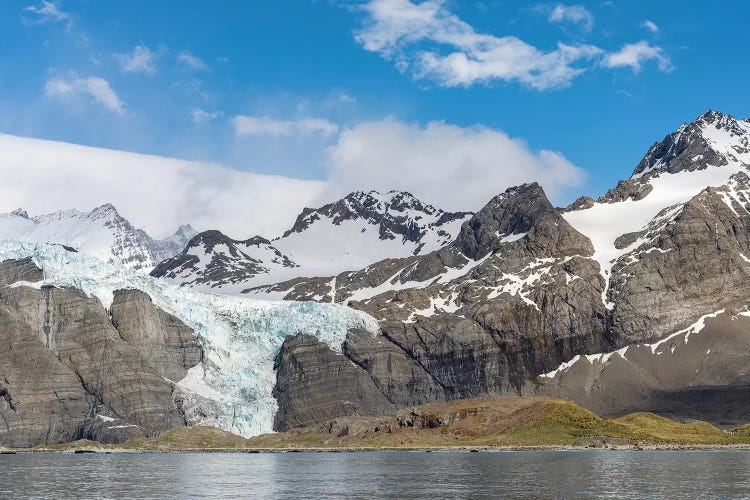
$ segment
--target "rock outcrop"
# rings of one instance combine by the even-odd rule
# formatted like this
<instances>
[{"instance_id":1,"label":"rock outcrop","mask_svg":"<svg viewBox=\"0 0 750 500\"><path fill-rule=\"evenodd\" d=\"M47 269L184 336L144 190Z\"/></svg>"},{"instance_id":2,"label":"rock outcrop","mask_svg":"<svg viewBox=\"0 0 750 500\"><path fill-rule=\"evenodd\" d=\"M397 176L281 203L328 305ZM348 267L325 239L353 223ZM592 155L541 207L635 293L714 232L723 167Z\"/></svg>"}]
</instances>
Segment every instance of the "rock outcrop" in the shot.
<instances>
[{"instance_id":1,"label":"rock outcrop","mask_svg":"<svg viewBox=\"0 0 750 500\"><path fill-rule=\"evenodd\" d=\"M120 290L115 292L114 299L110 309L112 321L123 340L145 355L149 364L162 377L175 382L185 377L187 370L202 361L202 349L194 332L176 317L163 311L154 305L150 297L144 292L137 290Z\"/></svg>"},{"instance_id":2,"label":"rock outcrop","mask_svg":"<svg viewBox=\"0 0 750 500\"><path fill-rule=\"evenodd\" d=\"M276 361L278 380L274 390L274 397L278 400L279 407L275 419L275 430L284 431L290 428L310 425L344 415L384 415L392 412L395 408L375 386L371 378L362 370L345 357L334 352L315 336L301 334L286 339Z\"/></svg>"},{"instance_id":3,"label":"rock outcrop","mask_svg":"<svg viewBox=\"0 0 750 500\"><path fill-rule=\"evenodd\" d=\"M747 304L750 295L750 178L744 171L732 176L728 185L718 188L707 188L682 206L670 208L642 233L636 235L643 243L626 254L615 264L610 281L609 296L613 306L610 316L611 330L624 345L640 342L657 340L693 322L696 317L724 308L735 308Z\"/></svg>"},{"instance_id":4,"label":"rock outcrop","mask_svg":"<svg viewBox=\"0 0 750 500\"><path fill-rule=\"evenodd\" d=\"M745 313L724 312L701 321L689 328L654 344L634 344L612 353L578 357L554 371L529 382L524 392L535 395L544 395L571 400L591 410L606 416L618 416L637 411L648 411L672 418L706 420L718 425L732 426L746 423L750 414L750 335L750 317Z\"/></svg>"},{"instance_id":5,"label":"rock outcrop","mask_svg":"<svg viewBox=\"0 0 750 500\"><path fill-rule=\"evenodd\" d=\"M180 375L173 364L178 359L183 371L201 360L200 349L188 329L141 297L134 297L131 291L118 292L117 316L122 332L117 329L99 300L73 288L25 286L26 278L17 284L18 277L41 278L43 273L28 260L0 263L0 282L10 286L0 286L0 344L6 346L0 364L0 442L3 446L26 447L86 438L109 443L135 436L153 435L167 429L185 424L179 407L172 398L173 386L162 374ZM177 347L176 338L184 343Z\"/></svg>"}]
</instances>

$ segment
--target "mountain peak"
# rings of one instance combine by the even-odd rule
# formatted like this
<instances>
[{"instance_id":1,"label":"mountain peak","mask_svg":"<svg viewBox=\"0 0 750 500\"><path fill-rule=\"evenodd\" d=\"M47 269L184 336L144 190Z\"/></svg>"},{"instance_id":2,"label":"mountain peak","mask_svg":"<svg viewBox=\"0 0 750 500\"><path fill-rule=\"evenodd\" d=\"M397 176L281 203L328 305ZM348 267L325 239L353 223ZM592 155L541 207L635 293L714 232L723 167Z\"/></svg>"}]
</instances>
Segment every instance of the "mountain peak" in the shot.
<instances>
[{"instance_id":1,"label":"mountain peak","mask_svg":"<svg viewBox=\"0 0 750 500\"><path fill-rule=\"evenodd\" d=\"M196 232L194 228L193 228L191 224L184 224L180 226L179 227L175 233L176 234L181 234L181 235L193 233L194 235Z\"/></svg>"},{"instance_id":2,"label":"mountain peak","mask_svg":"<svg viewBox=\"0 0 750 500\"><path fill-rule=\"evenodd\" d=\"M690 123L684 123L675 131L668 135L660 142L654 143L634 170L632 179L664 173L674 174L678 172L702 170L710 167L719 167L727 165L750 165L750 122L736 119L730 115L712 110L708 110Z\"/></svg>"},{"instance_id":3,"label":"mountain peak","mask_svg":"<svg viewBox=\"0 0 750 500\"><path fill-rule=\"evenodd\" d=\"M409 192L394 190L384 193L372 190L368 192L356 191L348 194L341 199L318 208L305 208L295 222L292 228L284 233L282 238L305 231L318 221L327 220L337 226L346 221L364 220L366 224L380 226L381 239L393 239L397 234L409 241L417 241L424 231L419 229L421 226L434 223L439 219L441 224L471 215L467 212L446 212L424 203Z\"/></svg>"},{"instance_id":4,"label":"mountain peak","mask_svg":"<svg viewBox=\"0 0 750 500\"><path fill-rule=\"evenodd\" d=\"M11 216L12 215L26 219L30 219L29 218L27 211L22 209L23 208L19 208L11 212Z\"/></svg>"},{"instance_id":5,"label":"mountain peak","mask_svg":"<svg viewBox=\"0 0 750 500\"><path fill-rule=\"evenodd\" d=\"M104 215L115 215L119 216L117 209L110 203L106 203L102 205L93 209L89 214L93 217L98 217Z\"/></svg>"}]
</instances>

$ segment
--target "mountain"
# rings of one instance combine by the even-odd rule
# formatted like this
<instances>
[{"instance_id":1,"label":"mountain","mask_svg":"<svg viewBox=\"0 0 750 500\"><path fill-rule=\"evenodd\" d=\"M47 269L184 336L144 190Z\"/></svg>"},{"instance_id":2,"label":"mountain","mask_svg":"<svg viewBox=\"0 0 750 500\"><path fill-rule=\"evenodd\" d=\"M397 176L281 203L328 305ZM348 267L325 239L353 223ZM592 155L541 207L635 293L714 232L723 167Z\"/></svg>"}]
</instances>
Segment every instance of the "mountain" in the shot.
<instances>
[{"instance_id":1,"label":"mountain","mask_svg":"<svg viewBox=\"0 0 750 500\"><path fill-rule=\"evenodd\" d=\"M163 240L154 240L145 231L133 227L131 223L121 216L112 204L105 204L87 213L72 209L59 211L30 218L25 210L19 209L7 214L0 214L0 238L20 241L61 244L97 257L106 261L116 262L133 269L150 270L155 264L180 252L196 231L189 225L183 226L173 235Z\"/></svg>"},{"instance_id":2,"label":"mountain","mask_svg":"<svg viewBox=\"0 0 750 500\"><path fill-rule=\"evenodd\" d=\"M654 344L681 332L687 344L685 330L705 316L724 310L741 311L750 304L750 155L746 147L750 138L750 122L710 111L653 145L629 178L596 200L582 197L565 210L553 208L542 189L534 183L509 189L492 200L463 225L455 241L440 250L418 256L380 261L360 270L326 277L294 280L248 290L249 295L294 300L316 300L342 303L378 318L380 331L377 336L351 331L337 356L350 361L372 380L388 402L398 407L486 394L527 392L570 399L606 414L644 409L678 416L698 394L710 394L713 401L724 401L711 412L692 411L691 418L713 419L717 422L750 418L737 396L745 379L747 356L740 338L715 326L701 349L682 349L676 340L649 361L639 353L652 352L637 346ZM295 360L295 366L281 367L277 373L294 377L295 392L278 390L291 382L280 376L276 386L284 413L277 417L277 428L290 428L301 414L309 425L316 425L336 411L340 416L372 399L368 392L346 393L346 404L333 393L315 400L324 418L315 422L310 396L336 384L347 384L331 372L319 369L308 377L304 353L312 349L310 338L302 345L288 341L280 359ZM707 366L701 377L680 368L670 382L654 364ZM734 357L724 365L715 358L727 348ZM612 402L621 385L631 387L618 401ZM557 368L575 360L570 370ZM733 339L723 349L722 339Z\"/></svg>"},{"instance_id":3,"label":"mountain","mask_svg":"<svg viewBox=\"0 0 750 500\"><path fill-rule=\"evenodd\" d=\"M393 191L383 194L372 191L351 193L342 199L316 209L306 208L297 218L292 227L281 236L271 241L256 237L243 241L234 240L216 231L208 231L192 241L181 255L161 263L152 271L154 276L167 278L185 286L195 286L224 293L235 293L250 287L273 283L303 276L318 276L359 268L386 258L424 254L438 249L453 241L462 223L472 215L466 212L446 212L424 203L407 192Z\"/></svg>"},{"instance_id":4,"label":"mountain","mask_svg":"<svg viewBox=\"0 0 750 500\"><path fill-rule=\"evenodd\" d=\"M564 209L554 207L537 182L507 188L474 214L463 214L441 224L442 212L417 205L412 197L358 193L318 210L306 210L287 234L275 239L234 240L216 231L195 235L184 250L164 266L184 287L134 271L115 258L103 236L106 262L67 246L0 240L0 343L10 346L0 363L0 444L34 445L86 437L115 441L187 424L206 423L248 436L273 429L318 428L339 417L392 414L400 408L494 394L517 394L569 399L606 416L646 410L679 419L704 419L723 426L749 421L750 227L750 122L709 111L652 146L630 176L598 198L582 197ZM383 255L392 243L403 253L328 274L306 274L331 254L342 258L364 242L377 247L365 256ZM17 231L43 223L20 212L6 216L6 226ZM427 245L431 237L452 224L458 225L450 241ZM320 243L315 262L299 241ZM254 285L286 273L294 277L285 281ZM353 240L336 240L332 232L340 229ZM421 231L405 231L413 220ZM199 292L201 286L226 294Z\"/></svg>"},{"instance_id":5,"label":"mountain","mask_svg":"<svg viewBox=\"0 0 750 500\"><path fill-rule=\"evenodd\" d=\"M279 276L285 272L292 272L300 266L273 246L269 240L257 237L242 241L232 239L218 231L213 230L199 233L190 240L181 253L158 264L150 274L157 277L164 277L190 287L225 288L232 285L245 283L259 276Z\"/></svg>"}]
</instances>

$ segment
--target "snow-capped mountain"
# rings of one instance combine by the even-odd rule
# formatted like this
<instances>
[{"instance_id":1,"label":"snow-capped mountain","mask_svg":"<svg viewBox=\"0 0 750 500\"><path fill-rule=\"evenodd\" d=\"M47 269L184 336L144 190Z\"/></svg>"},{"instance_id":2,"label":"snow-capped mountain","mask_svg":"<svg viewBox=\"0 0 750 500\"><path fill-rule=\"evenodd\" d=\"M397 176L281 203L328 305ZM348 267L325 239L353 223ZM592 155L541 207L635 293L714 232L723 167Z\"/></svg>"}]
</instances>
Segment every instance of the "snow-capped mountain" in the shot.
<instances>
[{"instance_id":1,"label":"snow-capped mountain","mask_svg":"<svg viewBox=\"0 0 750 500\"><path fill-rule=\"evenodd\" d=\"M224 293L235 293L247 288L292 279L296 277L326 275L359 268L384 259L423 254L439 249L452 241L458 233L462 223L472 215L466 212L446 212L424 203L407 192L393 191L383 194L372 191L351 193L344 198L316 209L308 208L300 214L290 230L270 241L257 237L244 241L234 240L216 231L209 231L194 239L181 255L161 263L153 271L153 275L174 280L183 285L219 289Z\"/></svg>"},{"instance_id":2,"label":"snow-capped mountain","mask_svg":"<svg viewBox=\"0 0 750 500\"><path fill-rule=\"evenodd\" d=\"M190 225L181 226L175 234L163 240L155 240L144 231L135 227L117 212L112 204L105 204L87 213L73 209L63 210L30 218L26 211L19 209L7 214L0 214L0 239L4 239L31 242L60 244L96 257L103 260L118 263L132 269L150 270L159 262L180 252L196 232Z\"/></svg>"},{"instance_id":3,"label":"snow-capped mountain","mask_svg":"<svg viewBox=\"0 0 750 500\"><path fill-rule=\"evenodd\" d=\"M43 331L52 317L59 340L77 320L74 307L58 307L51 316L38 313L71 293L85 311L97 311L104 329L117 326L111 309L118 290L142 290L162 311L182 321L154 328L193 329L206 356L175 383L167 403L179 402L189 423L211 423L246 434L301 425L322 425L336 417L363 413L379 400L383 411L431 402L494 394L526 393L568 398L597 411L671 411L676 417L750 420L748 398L750 275L750 122L709 111L652 146L633 174L598 199L582 197L566 209L555 208L537 182L511 187L491 199L477 214L445 214L402 193L355 193L333 204L302 213L290 231L276 239L233 240L214 230L194 236L180 255L161 263L157 272L179 282L224 293L252 288L243 298L208 294L123 268L133 262L135 244L124 245L130 252L114 252L111 228L130 235L105 206L88 214L67 211L31 219L20 210L1 218L1 230L86 250L74 253L58 245L0 241L0 291L6 344L28 331ZM26 343L30 360L60 361L40 333L38 344ZM80 383L75 372L54 379L55 390ZM695 395L711 395L712 409L693 405ZM13 382L15 392L36 388L18 377ZM21 418L0 404L0 417ZM289 276L288 280L255 287L251 284ZM24 356L0 356L0 362L15 363ZM86 255L98 251L108 263ZM80 289L51 291L46 285ZM251 296L285 301L254 301Z\"/></svg>"},{"instance_id":4,"label":"snow-capped mountain","mask_svg":"<svg viewBox=\"0 0 750 500\"><path fill-rule=\"evenodd\" d=\"M565 210L553 208L540 186L535 183L512 188L497 196L465 223L455 241L434 253L377 262L354 272L284 282L247 291L250 296L343 303L379 319L380 333L374 337L349 333L343 351L353 364L360 367L391 403L405 406L437 400L469 397L487 393L537 392L538 378L578 356L578 366L590 366L592 358L606 364L608 392L600 393L586 371L568 384L545 379L550 390L540 394L570 398L597 411L622 384L630 384L638 398L623 400L633 408L648 411L681 411L691 399L681 393L712 394L719 412L702 414L712 419L725 410L749 418L736 395L736 384L746 383L747 352L740 349L731 364L716 363L726 330L713 332L714 340L669 357L683 347L671 339L654 361L683 363L694 370L675 370L682 378L671 385L664 379L641 378L640 353L652 353L652 349L625 346L654 345L717 311L742 311L750 302L750 156L747 149L750 123L710 111L653 146L631 176L596 200L582 197ZM297 418L295 412L310 414L310 409L287 402L286 419ZM318 402L322 411L340 404L342 414L347 411L335 396ZM337 383L336 373L317 373L322 387ZM306 393L294 395L300 401L310 402L317 389L311 383ZM285 358L305 359L291 343ZM364 402L347 393L347 404L364 406ZM620 371L623 355L608 354L616 351L627 356L628 371ZM289 373L302 373L313 367L303 363ZM692 386L714 381L721 385L710 387ZM689 418L702 418L700 409ZM706 371L693 376L696 366ZM653 395L664 390L665 399Z\"/></svg>"},{"instance_id":5,"label":"snow-capped mountain","mask_svg":"<svg viewBox=\"0 0 750 500\"><path fill-rule=\"evenodd\" d=\"M599 262L603 276L608 284L612 268L618 260L646 241L637 236L654 223L666 223L672 214L662 212L672 207L676 210L707 187L726 185L732 176L747 169L750 164L750 122L709 110L693 122L684 124L660 142L653 145L627 181L623 181L596 201L569 210L564 216L571 225L591 239L595 249L594 259Z\"/></svg>"},{"instance_id":6,"label":"snow-capped mountain","mask_svg":"<svg viewBox=\"0 0 750 500\"><path fill-rule=\"evenodd\" d=\"M258 276L279 276L300 267L273 246L269 240L257 237L242 241L232 239L217 230L201 232L191 239L181 253L158 264L151 273L155 276L164 277L188 286L224 287L247 282Z\"/></svg>"}]
</instances>

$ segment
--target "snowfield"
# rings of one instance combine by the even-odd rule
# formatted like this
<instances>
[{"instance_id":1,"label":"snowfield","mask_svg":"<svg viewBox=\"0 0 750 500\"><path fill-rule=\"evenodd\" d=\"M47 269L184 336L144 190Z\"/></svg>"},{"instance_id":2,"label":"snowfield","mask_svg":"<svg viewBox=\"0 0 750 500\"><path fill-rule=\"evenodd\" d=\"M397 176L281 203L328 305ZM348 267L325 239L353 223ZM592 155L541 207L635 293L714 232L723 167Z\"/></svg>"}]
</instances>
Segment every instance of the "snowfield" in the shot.
<instances>
[{"instance_id":1,"label":"snowfield","mask_svg":"<svg viewBox=\"0 0 750 500\"><path fill-rule=\"evenodd\" d=\"M273 417L277 407L272 394L275 377L273 366L274 357L286 336L303 332L317 336L338 352L349 328L359 327L376 333L378 327L376 320L368 315L339 305L307 302L278 302L207 294L176 286L169 283L81 253L70 252L57 245L1 240L0 245L0 260L30 257L44 271L45 281L36 283L22 283L28 286L40 287L44 284L75 287L98 298L107 309L112 304L114 290L129 288L138 289L150 295L156 305L181 319L200 336L205 352L205 361L189 371L184 380L177 381L176 394L184 399L188 423L213 425L247 437L272 431Z\"/></svg>"}]
</instances>

